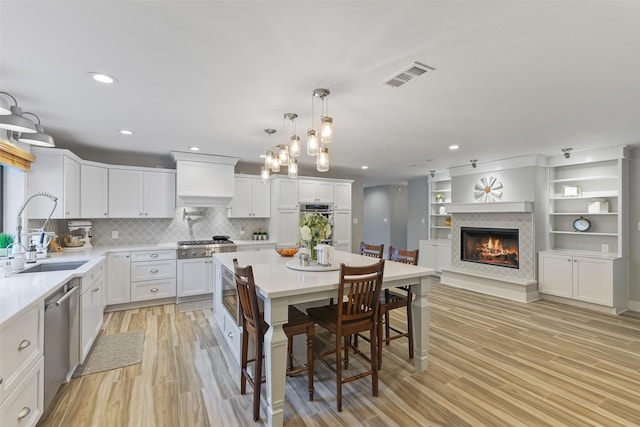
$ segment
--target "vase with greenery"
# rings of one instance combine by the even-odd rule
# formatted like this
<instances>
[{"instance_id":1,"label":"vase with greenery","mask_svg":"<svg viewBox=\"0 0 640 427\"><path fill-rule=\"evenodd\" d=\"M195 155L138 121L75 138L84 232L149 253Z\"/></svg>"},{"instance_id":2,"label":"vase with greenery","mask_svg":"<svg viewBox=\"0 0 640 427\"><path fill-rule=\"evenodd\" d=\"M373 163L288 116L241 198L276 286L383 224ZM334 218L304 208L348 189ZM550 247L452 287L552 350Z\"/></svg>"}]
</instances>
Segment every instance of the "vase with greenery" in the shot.
<instances>
[{"instance_id":1,"label":"vase with greenery","mask_svg":"<svg viewBox=\"0 0 640 427\"><path fill-rule=\"evenodd\" d=\"M0 232L0 256L7 256L8 252L7 248L12 244L13 244L14 240L13 236L7 233L2 232L1 234Z\"/></svg>"},{"instance_id":2,"label":"vase with greenery","mask_svg":"<svg viewBox=\"0 0 640 427\"><path fill-rule=\"evenodd\" d=\"M310 252L312 260L317 260L317 252L315 248L318 243L323 240L328 238L331 234L331 226L328 218L318 213L309 213L303 215L300 220L299 238L301 245L308 248Z\"/></svg>"}]
</instances>

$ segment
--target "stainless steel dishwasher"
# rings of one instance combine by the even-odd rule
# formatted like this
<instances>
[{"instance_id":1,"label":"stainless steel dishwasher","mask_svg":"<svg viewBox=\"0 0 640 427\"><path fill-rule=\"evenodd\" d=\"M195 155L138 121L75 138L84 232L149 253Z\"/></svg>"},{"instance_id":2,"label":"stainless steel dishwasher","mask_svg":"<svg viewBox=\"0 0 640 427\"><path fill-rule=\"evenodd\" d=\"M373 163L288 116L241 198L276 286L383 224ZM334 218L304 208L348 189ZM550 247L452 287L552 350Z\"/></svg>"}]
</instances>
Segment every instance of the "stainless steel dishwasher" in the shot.
<instances>
[{"instance_id":1,"label":"stainless steel dishwasher","mask_svg":"<svg viewBox=\"0 0 640 427\"><path fill-rule=\"evenodd\" d=\"M73 327L72 322L78 322L78 287L73 279L63 285L53 294L45 300L44 331L44 410L48 408L58 389L66 380L70 365L70 330L78 331L77 326Z\"/></svg>"}]
</instances>

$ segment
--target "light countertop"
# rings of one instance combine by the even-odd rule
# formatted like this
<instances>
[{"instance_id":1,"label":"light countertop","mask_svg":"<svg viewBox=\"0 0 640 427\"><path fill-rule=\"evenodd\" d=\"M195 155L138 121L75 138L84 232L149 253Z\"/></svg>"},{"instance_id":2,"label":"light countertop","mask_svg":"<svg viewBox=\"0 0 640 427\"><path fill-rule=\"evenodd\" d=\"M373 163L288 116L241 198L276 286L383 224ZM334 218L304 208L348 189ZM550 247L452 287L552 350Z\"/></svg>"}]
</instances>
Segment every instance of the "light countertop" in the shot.
<instances>
[{"instance_id":1,"label":"light countertop","mask_svg":"<svg viewBox=\"0 0 640 427\"><path fill-rule=\"evenodd\" d=\"M293 291L297 294L337 289L339 281L339 271L302 271L291 269L285 265L289 262L295 262L296 257L282 257L274 251L249 251L247 252L238 252L214 254L213 258L232 270L233 270L233 259L237 258L240 265L252 265L256 284L259 288L258 292L264 297L275 298L290 295ZM434 270L429 268L401 263L385 260L384 277L385 281L411 279L434 274ZM369 265L375 263L377 259L347 252L339 251L334 251L332 264L346 263L346 265L357 266Z\"/></svg>"}]
</instances>

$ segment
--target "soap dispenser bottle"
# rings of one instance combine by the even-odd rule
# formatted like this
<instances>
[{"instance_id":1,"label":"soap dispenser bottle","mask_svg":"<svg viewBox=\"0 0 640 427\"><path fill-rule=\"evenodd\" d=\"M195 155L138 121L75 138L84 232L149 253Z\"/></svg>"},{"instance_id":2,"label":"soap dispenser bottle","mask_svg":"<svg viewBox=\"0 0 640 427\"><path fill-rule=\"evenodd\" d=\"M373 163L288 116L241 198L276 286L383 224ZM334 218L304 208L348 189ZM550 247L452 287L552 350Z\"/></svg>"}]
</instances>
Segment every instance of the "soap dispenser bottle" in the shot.
<instances>
[{"instance_id":1,"label":"soap dispenser bottle","mask_svg":"<svg viewBox=\"0 0 640 427\"><path fill-rule=\"evenodd\" d=\"M26 263L35 263L37 258L37 254L35 245L33 243L29 248L27 253L26 254L26 260L25 258Z\"/></svg>"}]
</instances>

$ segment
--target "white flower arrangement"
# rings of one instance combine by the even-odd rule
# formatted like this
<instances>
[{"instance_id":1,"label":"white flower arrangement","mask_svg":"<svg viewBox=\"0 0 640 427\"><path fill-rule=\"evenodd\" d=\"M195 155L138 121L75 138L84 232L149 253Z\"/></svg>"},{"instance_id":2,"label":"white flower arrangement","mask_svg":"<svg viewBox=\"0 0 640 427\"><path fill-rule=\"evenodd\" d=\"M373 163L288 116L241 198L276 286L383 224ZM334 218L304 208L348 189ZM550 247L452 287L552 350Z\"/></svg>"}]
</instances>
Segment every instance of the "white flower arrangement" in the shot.
<instances>
[{"instance_id":1,"label":"white flower arrangement","mask_svg":"<svg viewBox=\"0 0 640 427\"><path fill-rule=\"evenodd\" d=\"M312 241L316 243L331 236L331 225L327 217L317 213L310 213L308 214L304 214L300 219L299 237L302 244L308 247Z\"/></svg>"}]
</instances>

